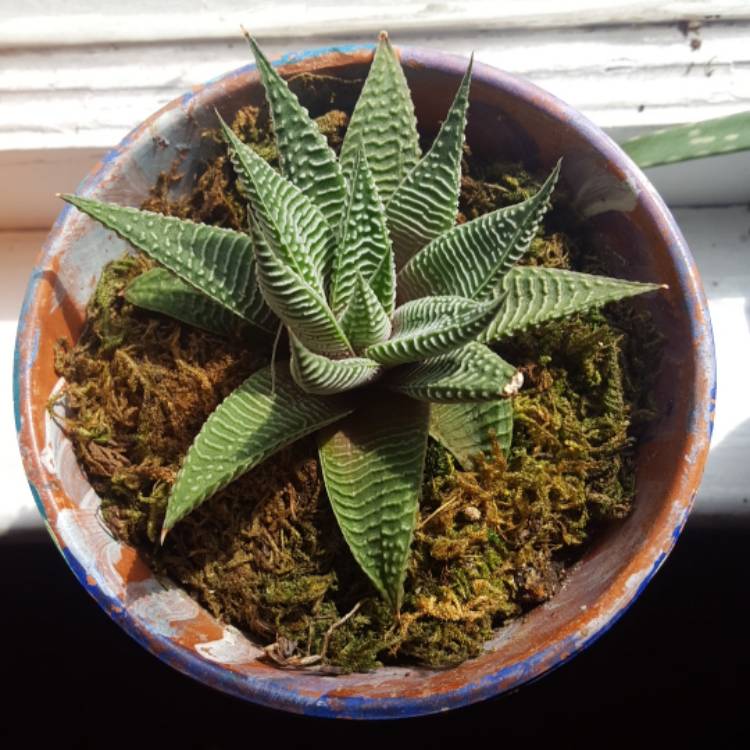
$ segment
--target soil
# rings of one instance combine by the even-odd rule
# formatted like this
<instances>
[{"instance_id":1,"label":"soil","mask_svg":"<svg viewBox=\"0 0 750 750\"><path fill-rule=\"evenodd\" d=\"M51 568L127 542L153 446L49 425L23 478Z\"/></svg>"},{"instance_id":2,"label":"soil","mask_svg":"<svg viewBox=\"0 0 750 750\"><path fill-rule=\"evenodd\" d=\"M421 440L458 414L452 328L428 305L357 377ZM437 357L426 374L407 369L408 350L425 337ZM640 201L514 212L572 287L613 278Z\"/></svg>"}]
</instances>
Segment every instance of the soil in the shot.
<instances>
[{"instance_id":1,"label":"soil","mask_svg":"<svg viewBox=\"0 0 750 750\"><path fill-rule=\"evenodd\" d=\"M157 542L167 496L185 452L205 419L225 396L268 360L269 343L221 337L130 306L122 295L129 282L155 264L141 255L129 255L108 265L89 304L85 329L78 343L59 342L55 368L65 380L63 426L93 487L102 499L102 515L114 535L139 549L155 571L179 583L217 618L235 625L266 645L266 657L282 666L338 672L367 670L386 663L412 663L444 669L479 654L497 627L553 596L564 581L565 572L604 527L629 514L634 500L635 444L656 413L650 396L661 354L661 338L646 313L629 301L546 325L504 342L497 351L524 371L525 385L515 400L514 442L507 457L497 450L469 471L462 470L437 443L429 443L422 501L400 616L396 620L351 557L336 524L324 488L313 440L303 440L277 454L200 506L172 530L163 547ZM184 186L179 164L159 179L143 208L237 229L246 226L245 208L226 157L208 159L193 185ZM465 149L459 222L526 198L542 181L513 164L482 162ZM523 262L595 272L603 270L577 230L577 220L558 191L554 208ZM361 83L303 75L290 82L337 150ZM247 107L238 112L231 127L271 162L277 161L267 110ZM218 138L211 130L203 135L208 143Z\"/></svg>"}]
</instances>

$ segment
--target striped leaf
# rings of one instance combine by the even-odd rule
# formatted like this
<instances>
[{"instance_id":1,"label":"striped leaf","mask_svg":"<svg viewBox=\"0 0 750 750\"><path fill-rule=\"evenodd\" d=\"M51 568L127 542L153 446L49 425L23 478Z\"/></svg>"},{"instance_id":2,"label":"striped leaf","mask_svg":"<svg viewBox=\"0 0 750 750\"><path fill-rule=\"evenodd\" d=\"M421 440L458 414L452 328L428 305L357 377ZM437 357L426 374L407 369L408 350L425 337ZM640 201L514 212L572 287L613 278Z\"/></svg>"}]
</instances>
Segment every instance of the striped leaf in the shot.
<instances>
[{"instance_id":1,"label":"striped leaf","mask_svg":"<svg viewBox=\"0 0 750 750\"><path fill-rule=\"evenodd\" d=\"M247 325L244 320L193 287L165 268L153 268L138 276L130 283L125 291L125 298L132 304L144 309L167 315L188 324L219 335L237 335L249 328L268 336L268 331ZM269 325L273 324L274 318L269 317Z\"/></svg>"},{"instance_id":2,"label":"striped leaf","mask_svg":"<svg viewBox=\"0 0 750 750\"><path fill-rule=\"evenodd\" d=\"M336 244L334 234L319 209L302 191L282 176L251 148L242 142L220 117L222 132L227 144L240 189L249 201L256 224L262 236L274 252L281 259L312 287L324 295L334 259Z\"/></svg>"},{"instance_id":3,"label":"striped leaf","mask_svg":"<svg viewBox=\"0 0 750 750\"><path fill-rule=\"evenodd\" d=\"M559 162L542 187L534 196L518 204L502 208L456 227L434 240L410 260L400 272L397 280L399 293L404 300L433 295L456 295L474 299L482 299L491 295L502 277L526 251L536 235L550 203L550 197L559 175L560 166Z\"/></svg>"},{"instance_id":4,"label":"striped leaf","mask_svg":"<svg viewBox=\"0 0 750 750\"><path fill-rule=\"evenodd\" d=\"M330 309L322 292L317 288L312 286L276 255L268 242L256 242L257 278L259 287L269 306L297 338L308 348L317 353L334 357L352 355L354 352L343 330Z\"/></svg>"},{"instance_id":5,"label":"striped leaf","mask_svg":"<svg viewBox=\"0 0 750 750\"><path fill-rule=\"evenodd\" d=\"M476 457L481 454L491 454L493 437L506 454L511 447L513 428L513 414L512 399L505 398L500 400L476 403L454 403L432 404L430 408L430 434L452 453L464 469L470 469Z\"/></svg>"},{"instance_id":6,"label":"striped leaf","mask_svg":"<svg viewBox=\"0 0 750 750\"><path fill-rule=\"evenodd\" d=\"M470 300L448 301L441 297L415 300L397 309L393 321L393 333L388 341L370 346L364 352L367 357L388 365L396 365L414 362L446 353L458 348L479 336L496 315L502 300L497 298L479 303ZM451 305L456 309L463 304L465 311L450 315L444 313Z\"/></svg>"},{"instance_id":7,"label":"striped leaf","mask_svg":"<svg viewBox=\"0 0 750 750\"><path fill-rule=\"evenodd\" d=\"M644 134L628 140L621 144L624 151L642 168L686 161L693 159L732 153L750 149L750 112L742 112L733 115L675 127Z\"/></svg>"},{"instance_id":8,"label":"striped leaf","mask_svg":"<svg viewBox=\"0 0 750 750\"><path fill-rule=\"evenodd\" d=\"M363 351L369 346L387 340L391 334L391 323L376 295L365 281L361 274L357 273L354 290L346 310L341 319L341 325L355 351Z\"/></svg>"},{"instance_id":9,"label":"striped leaf","mask_svg":"<svg viewBox=\"0 0 750 750\"><path fill-rule=\"evenodd\" d=\"M364 147L381 200L386 203L404 177L416 164L420 156L419 139L411 96L399 61L389 42L387 35L383 32L365 83L352 115L341 149L340 161L345 177L351 181L357 151L360 145Z\"/></svg>"},{"instance_id":10,"label":"striped leaf","mask_svg":"<svg viewBox=\"0 0 750 750\"><path fill-rule=\"evenodd\" d=\"M610 302L663 288L664 285L634 282L564 270L536 267L517 267L510 270L503 278L499 287L506 296L496 317L481 336L479 340L489 343L545 322L601 306Z\"/></svg>"},{"instance_id":11,"label":"striped leaf","mask_svg":"<svg viewBox=\"0 0 750 750\"><path fill-rule=\"evenodd\" d=\"M388 380L388 387L413 398L438 403L447 403L495 400L515 394L523 383L522 374L485 345L474 341L446 354L419 363L398 368Z\"/></svg>"},{"instance_id":12,"label":"striped leaf","mask_svg":"<svg viewBox=\"0 0 750 750\"><path fill-rule=\"evenodd\" d=\"M392 238L397 268L403 267L408 260L432 240L453 227L456 221L459 197L464 134L473 59L473 55L451 107L430 150L404 179L390 199L386 208L388 225Z\"/></svg>"},{"instance_id":13,"label":"striped leaf","mask_svg":"<svg viewBox=\"0 0 750 750\"><path fill-rule=\"evenodd\" d=\"M371 382L378 378L382 371L382 365L363 357L355 357L333 360L310 351L291 334L290 339L291 358L290 370L294 380L305 392L318 395L329 395L339 393L356 388Z\"/></svg>"},{"instance_id":14,"label":"striped leaf","mask_svg":"<svg viewBox=\"0 0 750 750\"><path fill-rule=\"evenodd\" d=\"M273 316L264 301L256 281L256 267L251 236L231 230L200 224L177 218L71 195L63 195L62 198L115 232L125 240L165 266L191 285L253 325L269 332L274 332Z\"/></svg>"},{"instance_id":15,"label":"striped leaf","mask_svg":"<svg viewBox=\"0 0 750 750\"><path fill-rule=\"evenodd\" d=\"M319 450L325 485L340 528L355 559L377 588L396 611L400 608L403 595L403 585L421 490L429 420L429 405L400 395L383 393L372 398L354 414L319 434Z\"/></svg>"},{"instance_id":16,"label":"striped leaf","mask_svg":"<svg viewBox=\"0 0 750 750\"><path fill-rule=\"evenodd\" d=\"M299 102L296 96L269 62L254 40L248 36L248 40L263 82L272 117L275 136L283 174L307 196L317 206L332 228L338 225L345 201L345 189L344 180L335 155L315 122L309 117L309 113Z\"/></svg>"},{"instance_id":17,"label":"striped leaf","mask_svg":"<svg viewBox=\"0 0 750 750\"><path fill-rule=\"evenodd\" d=\"M288 374L279 368L273 379L269 366L252 375L225 399L206 421L187 453L169 497L166 515L162 530L162 539L175 524L205 500L283 447L351 413L352 406L349 400L339 396L321 398L305 393L295 385Z\"/></svg>"},{"instance_id":18,"label":"striped leaf","mask_svg":"<svg viewBox=\"0 0 750 750\"><path fill-rule=\"evenodd\" d=\"M383 206L378 196L373 177L363 150L359 148L355 161L340 231L340 242L332 286L332 308L337 315L345 308L356 284L356 274L361 273L375 292L386 314L391 315L395 305L395 269L390 239L385 222Z\"/></svg>"}]
</instances>

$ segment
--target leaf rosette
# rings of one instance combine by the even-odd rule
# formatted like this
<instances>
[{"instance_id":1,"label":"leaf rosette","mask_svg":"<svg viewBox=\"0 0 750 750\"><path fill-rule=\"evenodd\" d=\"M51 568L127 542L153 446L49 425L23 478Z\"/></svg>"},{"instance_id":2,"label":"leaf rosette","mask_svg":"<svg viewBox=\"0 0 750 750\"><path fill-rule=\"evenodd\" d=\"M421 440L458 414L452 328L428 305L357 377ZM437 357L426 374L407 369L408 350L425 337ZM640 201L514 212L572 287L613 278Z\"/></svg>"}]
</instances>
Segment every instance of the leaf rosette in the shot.
<instances>
[{"instance_id":1,"label":"leaf rosette","mask_svg":"<svg viewBox=\"0 0 750 750\"><path fill-rule=\"evenodd\" d=\"M521 373L490 347L502 338L546 321L658 288L654 285L516 264L538 233L560 173L559 162L535 196L456 226L465 127L470 97L472 62L467 68L440 129L429 150L422 156L413 105L404 72L386 34L382 34L337 159L318 127L253 40L249 40L267 96L280 158L279 173L218 118L239 187L248 204L249 225L244 233L67 194L64 198L161 264L134 281L125 296L132 303L217 333L245 336L249 342L286 330L290 355L252 374L212 412L190 447L170 494L161 537L206 499L286 445L315 432L326 489L339 526L358 564L394 610L399 610L419 501L428 435L434 436L465 468L496 441L507 451L512 437L512 398L522 385Z\"/></svg>"}]
</instances>

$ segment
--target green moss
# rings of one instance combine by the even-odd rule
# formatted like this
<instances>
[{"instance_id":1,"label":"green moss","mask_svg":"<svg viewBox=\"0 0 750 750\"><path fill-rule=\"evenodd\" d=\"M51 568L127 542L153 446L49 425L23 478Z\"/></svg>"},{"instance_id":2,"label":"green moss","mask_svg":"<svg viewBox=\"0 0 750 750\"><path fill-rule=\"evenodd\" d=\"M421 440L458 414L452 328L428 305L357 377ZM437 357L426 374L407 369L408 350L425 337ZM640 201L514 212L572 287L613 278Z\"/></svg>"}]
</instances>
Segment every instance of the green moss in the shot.
<instances>
[{"instance_id":1,"label":"green moss","mask_svg":"<svg viewBox=\"0 0 750 750\"><path fill-rule=\"evenodd\" d=\"M405 586L404 607L397 621L353 561L337 527L324 488L312 439L285 449L199 507L174 529L162 548L156 544L168 492L185 451L201 425L222 398L265 360L265 353L251 350L241 339L223 339L128 305L122 294L127 283L152 264L139 255L112 262L105 270L90 303L85 331L75 346L59 343L56 368L65 379L66 418L63 423L81 463L102 500L102 516L117 536L140 549L155 570L167 575L191 592L210 612L268 644L268 658L287 667L341 671L369 670L383 663L414 663L446 668L480 653L495 628L555 594L569 565L600 527L628 514L634 497L634 442L655 412L650 393L662 344L649 318L629 303L550 324L506 342L498 350L524 370L525 386L515 399L515 437L508 457L498 450L470 471L462 471L442 446L429 441L422 504ZM245 225L245 210L226 160L220 154L207 163L187 196L172 198L172 188L182 179L177 168L157 182L146 208L237 228ZM467 152L461 198L463 219L527 198L539 182L517 167L481 164ZM598 271L598 258L587 256L563 201L523 262ZM339 146L359 84L303 77L294 82L302 94L322 85L328 110L314 112L334 149ZM241 109L231 127L271 161L277 158L265 109Z\"/></svg>"}]
</instances>

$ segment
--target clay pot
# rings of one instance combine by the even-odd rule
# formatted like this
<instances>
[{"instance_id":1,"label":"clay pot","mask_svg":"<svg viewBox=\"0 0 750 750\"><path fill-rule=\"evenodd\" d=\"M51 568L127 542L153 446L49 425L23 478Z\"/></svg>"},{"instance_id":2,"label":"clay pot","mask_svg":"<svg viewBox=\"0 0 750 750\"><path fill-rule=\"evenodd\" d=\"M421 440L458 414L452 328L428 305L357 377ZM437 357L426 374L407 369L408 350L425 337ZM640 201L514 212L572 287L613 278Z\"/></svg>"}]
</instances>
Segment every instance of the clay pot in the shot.
<instances>
[{"instance_id":1,"label":"clay pot","mask_svg":"<svg viewBox=\"0 0 750 750\"><path fill-rule=\"evenodd\" d=\"M63 209L46 243L29 284L18 329L14 389L20 447L34 496L59 549L83 586L127 633L165 662L207 685L267 706L322 716L377 718L416 716L469 704L510 690L564 663L608 629L641 592L667 556L682 529L696 493L708 449L714 408L715 368L712 335L704 294L692 257L670 213L644 176L608 137L576 111L527 82L481 64L475 64L467 138L475 154L523 162L528 168L548 170L563 155L562 181L585 218L584 229L607 260L612 276L667 283L670 290L637 301L650 308L667 339L666 358L658 388L661 416L637 451L637 498L633 514L601 536L569 574L563 589L550 601L498 631L483 655L452 669L384 668L371 673L332 677L285 671L258 660L260 648L236 629L220 624L178 587L159 584L136 552L112 539L97 518L98 499L81 472L69 444L44 410L58 379L53 370L53 345L61 336L75 341L84 319L84 308L104 264L125 252L124 243L77 211ZM214 106L228 120L240 106L263 100L262 88L254 68L248 65L177 99L138 127L92 171L77 190L81 194L126 205L140 205L160 171L167 170L178 152L185 151L184 170L195 168L200 131L216 125ZM401 57L413 95L420 127L436 131L466 66L464 59L417 49L401 49ZM371 61L372 47L307 52L285 59L284 72L317 71L344 77L364 77Z\"/></svg>"}]
</instances>

